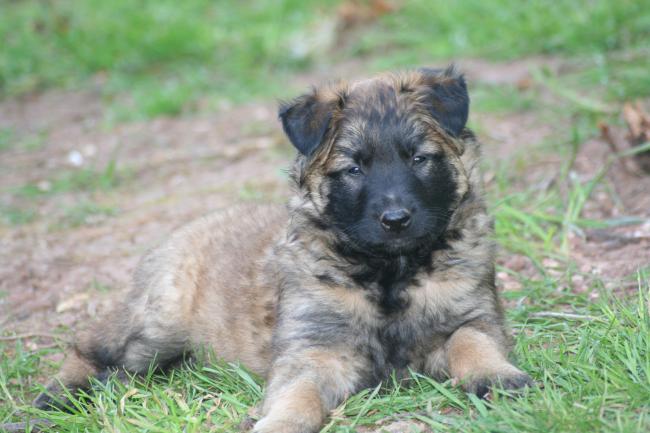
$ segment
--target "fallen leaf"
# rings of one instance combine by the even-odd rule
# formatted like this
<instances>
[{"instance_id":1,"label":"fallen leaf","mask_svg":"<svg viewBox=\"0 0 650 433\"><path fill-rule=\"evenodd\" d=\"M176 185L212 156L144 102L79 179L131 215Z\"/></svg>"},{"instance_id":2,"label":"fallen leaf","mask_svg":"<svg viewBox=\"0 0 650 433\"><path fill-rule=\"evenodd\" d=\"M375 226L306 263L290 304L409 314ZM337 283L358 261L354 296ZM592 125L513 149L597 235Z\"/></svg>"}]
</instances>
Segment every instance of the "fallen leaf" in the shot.
<instances>
[{"instance_id":1,"label":"fallen leaf","mask_svg":"<svg viewBox=\"0 0 650 433\"><path fill-rule=\"evenodd\" d=\"M90 297L88 293L82 292L84 293L78 293L58 303L56 307L56 313L62 313L69 310L78 310L87 302Z\"/></svg>"},{"instance_id":2,"label":"fallen leaf","mask_svg":"<svg viewBox=\"0 0 650 433\"><path fill-rule=\"evenodd\" d=\"M367 24L375 21L382 16L395 11L397 7L387 0L372 0L368 1L358 0L350 0L341 4L337 11L339 25L342 30L348 30L360 25Z\"/></svg>"},{"instance_id":3,"label":"fallen leaf","mask_svg":"<svg viewBox=\"0 0 650 433\"><path fill-rule=\"evenodd\" d=\"M627 125L628 129L628 133L626 136L628 143L628 149L634 148L646 144L650 141L650 115L644 108L640 101L635 101L637 102L624 104L623 111L623 118ZM632 157L640 169L646 173L650 173L650 150L643 150L645 151L635 152Z\"/></svg>"},{"instance_id":4,"label":"fallen leaf","mask_svg":"<svg viewBox=\"0 0 650 433\"><path fill-rule=\"evenodd\" d=\"M120 414L123 415L125 411L125 403L127 399L134 395L138 392L138 390L134 388L132 388L125 393L120 400L120 405L119 403L120 410Z\"/></svg>"}]
</instances>

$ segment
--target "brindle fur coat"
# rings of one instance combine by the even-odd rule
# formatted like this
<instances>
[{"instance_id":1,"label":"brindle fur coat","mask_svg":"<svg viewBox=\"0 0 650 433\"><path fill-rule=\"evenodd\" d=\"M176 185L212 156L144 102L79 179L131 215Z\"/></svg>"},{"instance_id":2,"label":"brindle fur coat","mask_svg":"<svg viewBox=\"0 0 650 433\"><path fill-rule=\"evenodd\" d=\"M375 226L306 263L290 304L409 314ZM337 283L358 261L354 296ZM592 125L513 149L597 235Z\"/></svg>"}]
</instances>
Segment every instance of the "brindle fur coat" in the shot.
<instances>
[{"instance_id":1,"label":"brindle fur coat","mask_svg":"<svg viewBox=\"0 0 650 433\"><path fill-rule=\"evenodd\" d=\"M350 395L385 379L394 371L401 378L411 369L440 379L456 377L468 391L484 395L492 384L513 389L532 384L529 377L508 360L510 345L495 285L493 222L486 209L479 167L479 144L466 126L469 100L463 77L451 68L444 70L425 69L399 74L387 74L355 83L338 82L317 89L281 106L280 115L285 132L299 152L292 171L293 196L288 206L241 206L200 219L175 232L166 242L143 257L135 274L133 288L97 325L80 336L57 378L35 403L42 407L53 404L62 384L69 389L87 388L91 377L101 377L116 370L144 373L153 365L166 367L198 346L208 346L225 361L238 361L268 381L260 418L252 429L258 433L305 433L318 431L330 411Z\"/></svg>"}]
</instances>

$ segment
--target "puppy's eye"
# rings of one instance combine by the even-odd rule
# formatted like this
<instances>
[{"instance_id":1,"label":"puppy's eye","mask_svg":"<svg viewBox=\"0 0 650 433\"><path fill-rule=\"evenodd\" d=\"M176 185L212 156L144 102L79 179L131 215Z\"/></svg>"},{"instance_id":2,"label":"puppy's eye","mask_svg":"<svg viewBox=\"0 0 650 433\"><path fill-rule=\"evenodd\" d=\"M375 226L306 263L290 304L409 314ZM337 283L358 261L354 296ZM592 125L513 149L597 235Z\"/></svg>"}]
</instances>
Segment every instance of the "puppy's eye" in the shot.
<instances>
[{"instance_id":1,"label":"puppy's eye","mask_svg":"<svg viewBox=\"0 0 650 433\"><path fill-rule=\"evenodd\" d=\"M360 167L356 166L354 166L348 169L348 173L352 175L359 175L362 173Z\"/></svg>"},{"instance_id":2,"label":"puppy's eye","mask_svg":"<svg viewBox=\"0 0 650 433\"><path fill-rule=\"evenodd\" d=\"M419 155L414 157L413 158L413 164L416 165L420 164L426 161L427 158L424 156Z\"/></svg>"}]
</instances>

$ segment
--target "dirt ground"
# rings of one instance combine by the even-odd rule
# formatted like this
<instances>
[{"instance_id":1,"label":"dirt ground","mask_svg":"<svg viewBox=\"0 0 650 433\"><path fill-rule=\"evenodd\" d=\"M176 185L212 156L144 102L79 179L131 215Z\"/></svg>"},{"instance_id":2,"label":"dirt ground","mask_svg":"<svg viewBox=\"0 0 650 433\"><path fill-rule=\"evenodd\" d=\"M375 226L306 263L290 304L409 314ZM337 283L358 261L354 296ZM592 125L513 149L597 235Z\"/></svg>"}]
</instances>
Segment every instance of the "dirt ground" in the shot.
<instances>
[{"instance_id":1,"label":"dirt ground","mask_svg":"<svg viewBox=\"0 0 650 433\"><path fill-rule=\"evenodd\" d=\"M104 114L100 94L56 91L0 103L0 128L9 128L20 137L42 136L43 143L37 150L11 149L0 152L0 205L8 207L32 207L38 215L33 222L21 225L0 225L0 334L43 334L29 341L33 348L72 337L70 330L105 307L112 293L129 285L130 276L141 254L178 226L201 215L246 200L283 200L288 194L286 168L290 163L293 151L282 136L273 101L223 108L215 113L123 124L109 130L103 126ZM646 221L605 231L592 230L571 239L572 254L584 273L597 273L612 283L650 262L650 176L640 177L624 172L615 163L607 176L607 189L598 189L588 201L584 216L604 218L634 216ZM550 136L559 125L546 125L530 111L512 115L478 115L487 159L505 159L525 146L534 146ZM561 67L555 59L534 58L504 65L471 59L460 63L471 81L499 84L528 81L530 64ZM103 170L114 159L120 183L109 190L49 192L60 173L92 168ZM572 171L579 179L588 179L596 174L611 151L602 139L592 138L582 147ZM115 209L114 215L89 215L80 225L63 225L68 210L88 201L100 203ZM522 186L544 185L550 172L556 172L560 161L551 155L521 180ZM502 254L501 263L518 270L531 265L524 258ZM42 193L28 197L15 192L26 184L36 184ZM334 75L330 72L301 77L297 81L306 85ZM347 65L346 76L362 75L361 65ZM55 341L47 336L62 329Z\"/></svg>"}]
</instances>

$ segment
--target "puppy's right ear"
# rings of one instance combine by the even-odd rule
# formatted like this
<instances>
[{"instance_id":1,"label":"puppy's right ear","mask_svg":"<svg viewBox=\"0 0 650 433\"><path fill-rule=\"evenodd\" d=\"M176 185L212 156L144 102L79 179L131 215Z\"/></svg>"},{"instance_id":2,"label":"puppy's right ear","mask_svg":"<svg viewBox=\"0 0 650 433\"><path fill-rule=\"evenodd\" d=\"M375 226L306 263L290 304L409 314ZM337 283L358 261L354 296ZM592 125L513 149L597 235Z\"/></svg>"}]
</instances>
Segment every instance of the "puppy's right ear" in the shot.
<instances>
[{"instance_id":1,"label":"puppy's right ear","mask_svg":"<svg viewBox=\"0 0 650 433\"><path fill-rule=\"evenodd\" d=\"M304 155L310 156L322 142L331 124L337 101L325 99L316 89L310 93L299 97L290 102L281 104L279 111L279 116L282 122L284 131L297 150Z\"/></svg>"}]
</instances>

